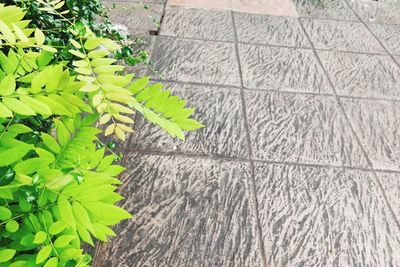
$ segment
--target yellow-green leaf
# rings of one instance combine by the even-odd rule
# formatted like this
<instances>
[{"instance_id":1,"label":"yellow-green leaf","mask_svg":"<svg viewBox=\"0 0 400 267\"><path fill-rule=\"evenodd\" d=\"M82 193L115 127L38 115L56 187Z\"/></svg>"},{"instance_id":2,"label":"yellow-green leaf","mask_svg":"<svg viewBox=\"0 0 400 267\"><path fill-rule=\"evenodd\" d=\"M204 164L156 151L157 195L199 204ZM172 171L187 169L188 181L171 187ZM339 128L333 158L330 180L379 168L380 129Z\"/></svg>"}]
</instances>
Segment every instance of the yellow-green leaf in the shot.
<instances>
[{"instance_id":1,"label":"yellow-green leaf","mask_svg":"<svg viewBox=\"0 0 400 267\"><path fill-rule=\"evenodd\" d=\"M3 97L3 103L12 111L13 111L18 114L23 115L30 115L32 116L37 114L28 106L21 101L14 98L8 97Z\"/></svg>"},{"instance_id":2,"label":"yellow-green leaf","mask_svg":"<svg viewBox=\"0 0 400 267\"><path fill-rule=\"evenodd\" d=\"M19 40L20 38L20 41L25 43L29 42L28 38L27 37L23 31L16 25L13 22L12 26L16 36L17 36Z\"/></svg>"},{"instance_id":3,"label":"yellow-green leaf","mask_svg":"<svg viewBox=\"0 0 400 267\"><path fill-rule=\"evenodd\" d=\"M0 21L0 31L1 33L4 37L6 41L12 44L14 44L16 41L15 37L10 28L1 20Z\"/></svg>"},{"instance_id":4,"label":"yellow-green leaf","mask_svg":"<svg viewBox=\"0 0 400 267\"><path fill-rule=\"evenodd\" d=\"M16 252L16 250L12 249L0 249L0 263L3 263L8 261L12 259L14 256Z\"/></svg>"},{"instance_id":5,"label":"yellow-green leaf","mask_svg":"<svg viewBox=\"0 0 400 267\"><path fill-rule=\"evenodd\" d=\"M0 118L12 117L12 113L10 109L8 109L5 105L0 102Z\"/></svg>"},{"instance_id":6,"label":"yellow-green leaf","mask_svg":"<svg viewBox=\"0 0 400 267\"><path fill-rule=\"evenodd\" d=\"M67 51L74 55L80 58L84 58L86 57L82 52L75 50L71 49Z\"/></svg>"},{"instance_id":7,"label":"yellow-green leaf","mask_svg":"<svg viewBox=\"0 0 400 267\"><path fill-rule=\"evenodd\" d=\"M0 81L0 95L5 96L11 95L15 90L16 88L16 84L15 80L14 75L10 74L8 75Z\"/></svg>"},{"instance_id":8,"label":"yellow-green leaf","mask_svg":"<svg viewBox=\"0 0 400 267\"><path fill-rule=\"evenodd\" d=\"M50 255L52 251L52 247L49 245L47 245L42 248L37 255L36 260L36 264L39 264L45 261Z\"/></svg>"},{"instance_id":9,"label":"yellow-green leaf","mask_svg":"<svg viewBox=\"0 0 400 267\"><path fill-rule=\"evenodd\" d=\"M35 33L34 35L35 39L36 42L39 46L44 44L45 38L45 36L42 31L38 28L36 28Z\"/></svg>"}]
</instances>

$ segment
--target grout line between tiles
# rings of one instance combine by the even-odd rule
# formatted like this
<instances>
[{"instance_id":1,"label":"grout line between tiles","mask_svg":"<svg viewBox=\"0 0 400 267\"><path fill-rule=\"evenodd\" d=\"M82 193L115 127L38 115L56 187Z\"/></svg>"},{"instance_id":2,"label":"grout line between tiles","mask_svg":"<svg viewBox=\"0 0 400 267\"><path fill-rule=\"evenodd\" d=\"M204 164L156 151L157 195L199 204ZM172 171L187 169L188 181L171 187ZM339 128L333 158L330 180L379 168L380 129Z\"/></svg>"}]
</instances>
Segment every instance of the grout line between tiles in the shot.
<instances>
[{"instance_id":1,"label":"grout line between tiles","mask_svg":"<svg viewBox=\"0 0 400 267\"><path fill-rule=\"evenodd\" d=\"M219 84L206 83L198 82L192 82L182 81L171 79L167 79L151 78L151 81L156 82L168 83L172 83L186 85L202 86L207 87L215 87L218 91L218 88L231 89L235 90L239 90L243 89L246 92L274 93L279 94L290 94L310 96L327 97L356 100L367 101L386 101L395 103L400 101L400 99L377 98L352 96L340 95L325 93L304 92L298 91L276 90L261 89L251 88L246 88L238 86Z\"/></svg>"},{"instance_id":2,"label":"grout line between tiles","mask_svg":"<svg viewBox=\"0 0 400 267\"><path fill-rule=\"evenodd\" d=\"M313 43L311 43L314 53L322 69L325 73L330 84L337 97L337 101L340 109L341 109L342 113L350 128L367 161L368 165L373 169L373 165L369 157L367 152L353 127L349 118L339 98L335 87L332 81L331 82L330 76L326 70L319 57L314 47ZM377 176L375 172L373 176L379 188L380 189L386 205L398 228L400 231L400 223L395 214L389 202L384 189ZM299 20L300 24L304 31L305 31L304 25L302 23L300 19ZM373 34L363 21L362 22L369 31ZM312 42L307 32L306 31L306 36ZM359 17L353 9L349 6L354 13ZM387 53L386 48L380 43L384 48ZM379 41L375 35L373 36Z\"/></svg>"},{"instance_id":3,"label":"grout line between tiles","mask_svg":"<svg viewBox=\"0 0 400 267\"><path fill-rule=\"evenodd\" d=\"M168 151L157 150L139 149L135 148L127 151L127 155L130 153L136 153L148 155L164 156L179 157L184 157L205 159L218 160L230 161L241 162L250 162L250 159L245 157L229 156L220 155L214 154L202 154L194 152ZM253 163L268 164L286 165L293 166L305 167L320 168L342 169L359 171L366 172L372 172L387 173L400 174L400 170L380 169L367 168L363 167L348 166L327 164L311 163L305 163L286 161L273 160L259 159L252 159Z\"/></svg>"},{"instance_id":4,"label":"grout line between tiles","mask_svg":"<svg viewBox=\"0 0 400 267\"><path fill-rule=\"evenodd\" d=\"M258 239L259 247L260 251L261 263L263 267L268 267L265 248L260 220L257 191L255 180L255 169L254 164L252 158L252 151L250 135L249 127L247 121L247 112L246 108L245 101L243 86L243 76L241 67L241 63L239 55L238 42L237 32L235 22L234 11L230 11L233 30L234 34L235 46L235 50L238 67L241 88L240 92L242 103L242 111L244 118L244 125L246 133L246 138L247 142L251 174L249 183L251 187L250 193L253 200L254 206L253 208L255 212L256 218L256 224L258 232Z\"/></svg>"},{"instance_id":5,"label":"grout line between tiles","mask_svg":"<svg viewBox=\"0 0 400 267\"><path fill-rule=\"evenodd\" d=\"M282 48L304 50L313 50L313 48L311 47L299 46L289 46L281 45L269 44L253 42L242 42L238 41L237 43L241 45L250 45L268 47L273 47ZM169 38L186 40L190 40L206 42L217 43L221 43L234 44L234 42L223 40L218 40L206 39L191 37L186 37L170 35L164 35L162 34L158 36L161 38ZM336 50L332 49L316 48L314 47L315 50L318 51L336 52L340 53L359 54L366 55L387 56L385 52L381 53L365 52L354 51Z\"/></svg>"}]
</instances>

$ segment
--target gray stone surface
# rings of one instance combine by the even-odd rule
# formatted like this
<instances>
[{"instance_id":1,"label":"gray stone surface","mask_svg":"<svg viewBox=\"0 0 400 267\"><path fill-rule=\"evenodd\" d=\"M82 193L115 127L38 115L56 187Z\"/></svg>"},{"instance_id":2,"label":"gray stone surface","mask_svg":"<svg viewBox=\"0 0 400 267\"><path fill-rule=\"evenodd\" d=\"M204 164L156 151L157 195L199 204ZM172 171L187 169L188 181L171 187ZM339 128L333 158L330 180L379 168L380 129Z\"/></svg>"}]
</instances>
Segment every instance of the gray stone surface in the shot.
<instances>
[{"instance_id":1,"label":"gray stone surface","mask_svg":"<svg viewBox=\"0 0 400 267\"><path fill-rule=\"evenodd\" d=\"M367 97L391 99L400 99L400 92L399 88L400 76L400 68L389 55L373 55L335 52L317 51L320 59L332 81L338 94L345 96Z\"/></svg>"},{"instance_id":2,"label":"gray stone surface","mask_svg":"<svg viewBox=\"0 0 400 267\"><path fill-rule=\"evenodd\" d=\"M379 169L395 170L400 171L400 107L399 102L385 101L378 101L354 99L341 99L344 109L357 135L363 144L371 161L374 168Z\"/></svg>"},{"instance_id":3,"label":"gray stone surface","mask_svg":"<svg viewBox=\"0 0 400 267\"><path fill-rule=\"evenodd\" d=\"M251 200L248 195L249 189L248 182L250 174L249 164L237 162L181 157L169 157L128 153L125 164L130 168L123 176L124 183L123 194L128 197L121 206L134 214L134 218L118 225L115 230L118 236L112 240L112 244L103 254L98 266L256 266L260 266L260 260L256 234L255 215L250 206Z\"/></svg>"},{"instance_id":4,"label":"gray stone surface","mask_svg":"<svg viewBox=\"0 0 400 267\"><path fill-rule=\"evenodd\" d=\"M345 117L341 113L335 97L324 97L313 95L302 95L287 93L265 92L246 92L245 97L250 138L255 159L285 162L295 162L311 164L345 166L366 167L367 163L360 147L351 131L350 125L346 121Z\"/></svg>"},{"instance_id":5,"label":"gray stone surface","mask_svg":"<svg viewBox=\"0 0 400 267\"><path fill-rule=\"evenodd\" d=\"M123 266L168 266L313 267L361 267L400 266L400 62L398 28L400 14L392 4L372 1L324 0L325 8L317 7L304 0L293 0L301 19L254 15L225 11L217 11L168 7L160 35L154 38L152 61L173 93L183 96L196 111L194 117L206 125L202 130L188 134L185 142L172 139L139 116L126 151L124 163L128 170L121 177L124 182L119 191L127 198L120 204L134 214L134 218L116 226L117 237L107 245L97 247L94 267ZM134 12L125 15L125 21L135 21Z\"/></svg>"},{"instance_id":6,"label":"gray stone surface","mask_svg":"<svg viewBox=\"0 0 400 267\"><path fill-rule=\"evenodd\" d=\"M373 173L360 171L331 168L320 168L300 166L291 166L279 164L256 164L255 174L259 200L260 217L263 234L263 239L269 252L269 260L270 266L301 266L314 267L337 266L400 266L400 232L395 220L392 216L378 185L373 178Z\"/></svg>"},{"instance_id":7,"label":"gray stone surface","mask_svg":"<svg viewBox=\"0 0 400 267\"><path fill-rule=\"evenodd\" d=\"M352 8L355 12L364 22L383 23L396 24L400 24L400 7L397 1L382 1L360 0L355 1L351 0L347 0Z\"/></svg>"},{"instance_id":8,"label":"gray stone surface","mask_svg":"<svg viewBox=\"0 0 400 267\"><path fill-rule=\"evenodd\" d=\"M253 45L239 44L238 48L243 76L243 83L245 88L269 90L290 91L298 92L333 93L326 77L312 50L306 49L299 49Z\"/></svg>"},{"instance_id":9,"label":"gray stone surface","mask_svg":"<svg viewBox=\"0 0 400 267\"><path fill-rule=\"evenodd\" d=\"M234 28L233 30L231 15L229 11L220 11L208 10L181 8L169 6L166 9L160 35L194 38L207 40L234 41Z\"/></svg>"},{"instance_id":10,"label":"gray stone surface","mask_svg":"<svg viewBox=\"0 0 400 267\"><path fill-rule=\"evenodd\" d=\"M321 49L341 51L363 52L374 53L383 53L385 52L383 48L375 38L361 22L338 21L315 19L309 19L303 18L301 20L307 33L316 49Z\"/></svg>"},{"instance_id":11,"label":"gray stone surface","mask_svg":"<svg viewBox=\"0 0 400 267\"><path fill-rule=\"evenodd\" d=\"M137 122L129 149L133 150L150 151L174 152L205 155L218 155L232 157L240 157L244 158L248 157L247 145L246 141L244 121L244 116L242 112L242 106L239 89L218 87L214 86L202 86L177 83L167 84L166 88L171 89L173 93L180 96L188 101L188 106L196 108L194 118L201 122L204 122L205 127L195 132L188 133L185 141L172 138L164 133L158 126L155 126L141 118Z\"/></svg>"},{"instance_id":12,"label":"gray stone surface","mask_svg":"<svg viewBox=\"0 0 400 267\"><path fill-rule=\"evenodd\" d=\"M300 17L308 17L329 19L333 19L354 21L358 21L358 18L346 3L344 0L323 0L321 4L315 4L316 1L304 0L294 0L293 2L296 8L297 12Z\"/></svg>"},{"instance_id":13,"label":"gray stone surface","mask_svg":"<svg viewBox=\"0 0 400 267\"><path fill-rule=\"evenodd\" d=\"M386 24L371 24L373 23L367 25L383 44L390 53L394 55L400 55L400 25Z\"/></svg>"},{"instance_id":14,"label":"gray stone surface","mask_svg":"<svg viewBox=\"0 0 400 267\"><path fill-rule=\"evenodd\" d=\"M296 47L310 47L310 44L297 18L281 17L243 13L234 13L235 23L239 42L247 43L262 44Z\"/></svg>"},{"instance_id":15,"label":"gray stone surface","mask_svg":"<svg viewBox=\"0 0 400 267\"><path fill-rule=\"evenodd\" d=\"M152 56L155 66L164 78L186 82L198 82L210 84L217 84L238 86L240 82L239 69L235 54L235 48L234 44L223 42L204 41L184 39L179 39L168 37L159 37L155 44Z\"/></svg>"}]
</instances>

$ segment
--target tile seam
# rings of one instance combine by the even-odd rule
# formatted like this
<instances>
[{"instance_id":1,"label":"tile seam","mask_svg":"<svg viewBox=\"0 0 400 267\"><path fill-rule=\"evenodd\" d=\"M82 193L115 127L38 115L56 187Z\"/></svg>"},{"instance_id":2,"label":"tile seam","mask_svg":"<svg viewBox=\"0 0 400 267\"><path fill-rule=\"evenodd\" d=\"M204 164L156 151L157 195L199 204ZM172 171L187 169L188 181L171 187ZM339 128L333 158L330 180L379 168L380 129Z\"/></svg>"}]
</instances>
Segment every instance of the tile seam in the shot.
<instances>
[{"instance_id":1,"label":"tile seam","mask_svg":"<svg viewBox=\"0 0 400 267\"><path fill-rule=\"evenodd\" d=\"M260 260L263 267L268 267L267 259L263 237L263 230L261 226L259 208L257 190L255 180L255 167L252 158L253 157L249 127L247 121L247 113L243 87L243 75L241 66L241 62L239 52L237 31L235 21L234 13L232 10L230 13L231 17L231 21L233 29L234 34L235 46L236 59L237 61L240 80L240 91L242 106L242 112L244 119L244 124L245 128L248 151L250 166L250 181L248 181L250 186L250 193L253 200L253 208L255 213L256 219L257 235L260 252Z\"/></svg>"}]
</instances>

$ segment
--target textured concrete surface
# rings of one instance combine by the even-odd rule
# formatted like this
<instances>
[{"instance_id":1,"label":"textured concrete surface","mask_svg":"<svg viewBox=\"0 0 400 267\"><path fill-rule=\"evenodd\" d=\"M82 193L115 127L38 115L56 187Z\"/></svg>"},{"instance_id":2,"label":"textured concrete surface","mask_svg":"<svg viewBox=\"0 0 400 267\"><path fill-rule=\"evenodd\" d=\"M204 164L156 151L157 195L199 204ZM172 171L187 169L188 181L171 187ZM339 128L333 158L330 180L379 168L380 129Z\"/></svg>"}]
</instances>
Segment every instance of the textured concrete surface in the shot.
<instances>
[{"instance_id":1,"label":"textured concrete surface","mask_svg":"<svg viewBox=\"0 0 400 267\"><path fill-rule=\"evenodd\" d=\"M272 16L243 10L231 11L231 0L221 1L196 1L205 8L198 9L166 4L162 1L148 1L155 11L160 6L161 30L150 46L154 67L160 74L147 70L154 82L162 82L176 94L183 96L196 109L195 118L207 125L204 129L188 134L185 142L173 139L140 117L136 119L135 130L126 146L124 182L120 190L126 198L120 204L134 214L134 218L115 227L118 236L107 245L98 245L94 266L183 266L192 267L203 266L338 267L357 266L361 267L400 266L400 9L395 4L369 1L325 0L323 6L317 6L306 0L292 0L295 16ZM120 18L133 29L151 27L127 13ZM260 1L240 1L257 5ZM215 9L217 4L225 6L220 10Z\"/></svg>"}]
</instances>

